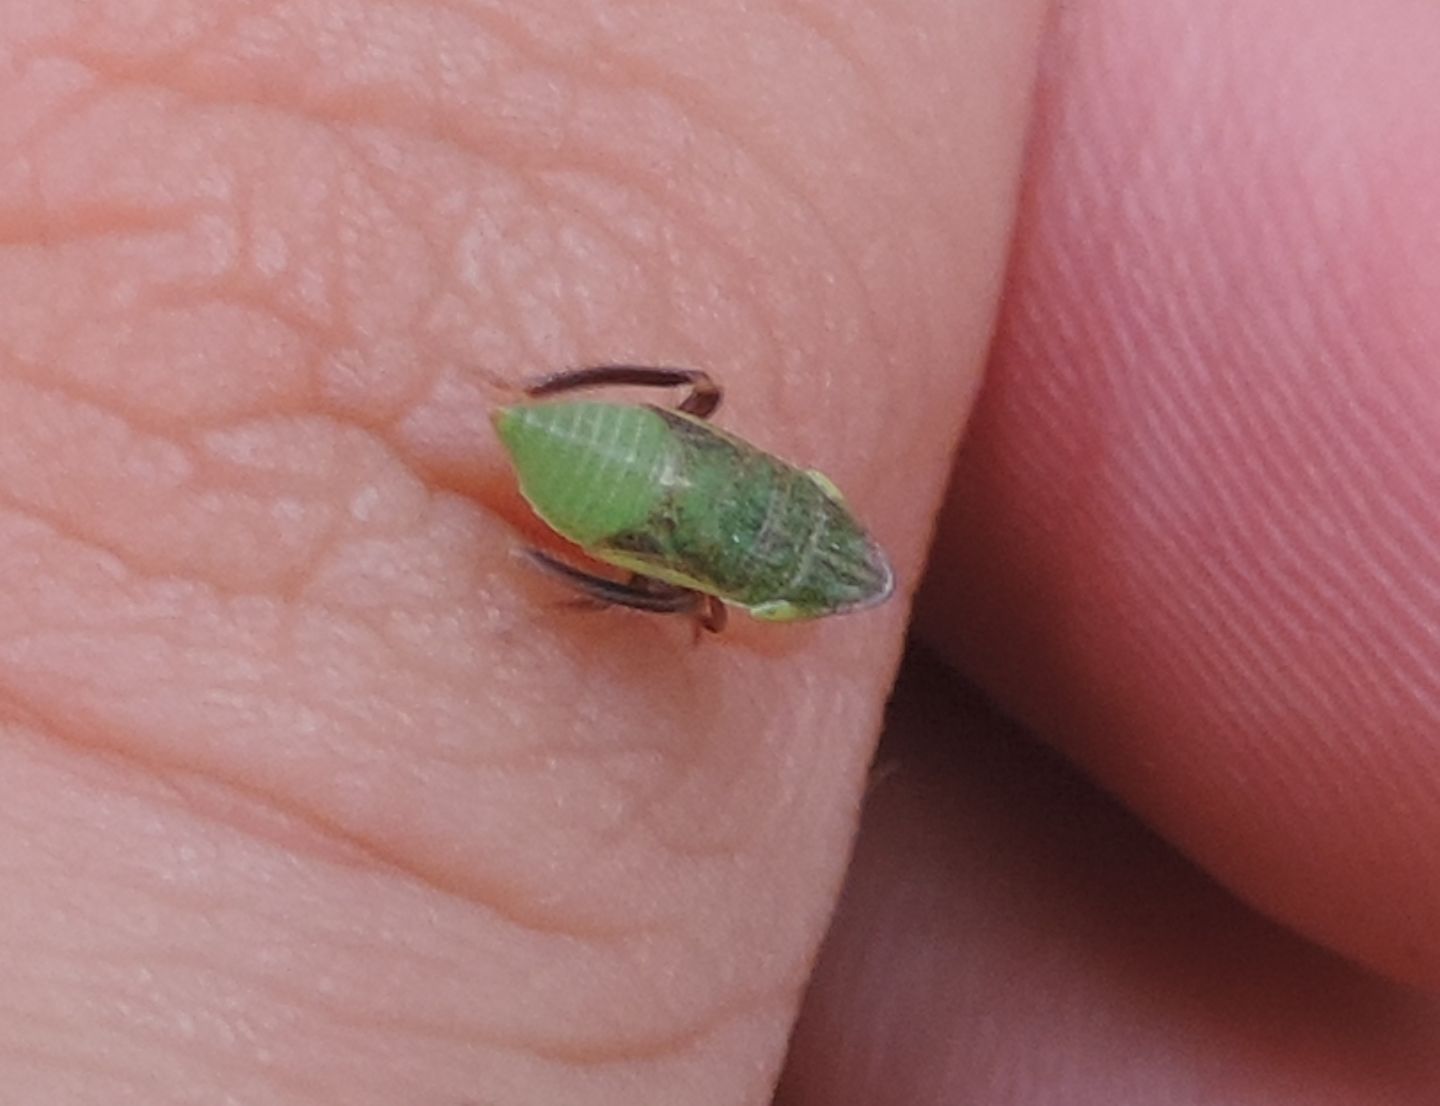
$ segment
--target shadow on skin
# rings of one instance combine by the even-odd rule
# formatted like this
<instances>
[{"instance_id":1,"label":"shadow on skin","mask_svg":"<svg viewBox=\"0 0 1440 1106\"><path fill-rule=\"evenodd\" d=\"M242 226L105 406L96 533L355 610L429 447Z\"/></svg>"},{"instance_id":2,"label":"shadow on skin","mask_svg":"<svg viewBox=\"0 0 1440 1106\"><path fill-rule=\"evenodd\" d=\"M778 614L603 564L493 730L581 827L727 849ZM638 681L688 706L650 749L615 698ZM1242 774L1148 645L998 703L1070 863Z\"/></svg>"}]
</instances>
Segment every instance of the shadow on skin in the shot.
<instances>
[{"instance_id":1,"label":"shadow on skin","mask_svg":"<svg viewBox=\"0 0 1440 1106\"><path fill-rule=\"evenodd\" d=\"M895 1106L958 1102L1114 1103L1224 1101L1231 1104L1430 1103L1440 1082L1440 1019L1432 999L1382 980L1285 931L1234 900L1055 756L1018 735L925 653L912 652L890 709L887 734L848 884L793 1040L790 1063L775 1102L781 1106Z\"/></svg>"}]
</instances>

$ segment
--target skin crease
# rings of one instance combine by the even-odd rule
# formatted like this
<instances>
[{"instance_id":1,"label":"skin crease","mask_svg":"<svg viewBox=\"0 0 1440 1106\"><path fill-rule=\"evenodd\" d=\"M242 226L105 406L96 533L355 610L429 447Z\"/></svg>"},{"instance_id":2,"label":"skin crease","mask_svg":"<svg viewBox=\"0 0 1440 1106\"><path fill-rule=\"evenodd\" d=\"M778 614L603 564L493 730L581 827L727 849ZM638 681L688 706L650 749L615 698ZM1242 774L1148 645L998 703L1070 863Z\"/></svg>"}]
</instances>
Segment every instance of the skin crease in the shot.
<instances>
[{"instance_id":1,"label":"skin crease","mask_svg":"<svg viewBox=\"0 0 1440 1106\"><path fill-rule=\"evenodd\" d=\"M764 1104L841 879L879 717L906 629L904 605L820 627L751 628L692 650L684 626L632 615L576 615L510 555L524 526L486 420L522 375L600 358L702 363L729 388L721 424L835 477L913 587L1012 267L988 380L941 527L919 625L938 653L1020 723L1077 761L1275 924L1258 920L1046 758L1005 748L1007 732L929 668L903 684L855 871L807 1001L780 1102L1433 1102L1436 1013L1429 998L1314 949L1311 938L1419 988L1437 984L1430 523L1426 478L1434 426L1431 215L1437 137L1426 126L1438 18L1421 2L1156 4L999 2L656 4L76 3L0 1L0 721L0 1084L24 1103Z\"/></svg>"}]
</instances>

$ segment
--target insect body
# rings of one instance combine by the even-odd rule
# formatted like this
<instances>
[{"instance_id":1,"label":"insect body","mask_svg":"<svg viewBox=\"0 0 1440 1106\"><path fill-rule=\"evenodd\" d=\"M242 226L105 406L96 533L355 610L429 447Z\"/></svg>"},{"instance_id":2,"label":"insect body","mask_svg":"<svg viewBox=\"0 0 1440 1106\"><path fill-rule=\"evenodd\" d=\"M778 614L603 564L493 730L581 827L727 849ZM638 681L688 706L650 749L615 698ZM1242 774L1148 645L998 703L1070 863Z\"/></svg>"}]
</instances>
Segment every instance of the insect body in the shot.
<instances>
[{"instance_id":1,"label":"insect body","mask_svg":"<svg viewBox=\"0 0 1440 1106\"><path fill-rule=\"evenodd\" d=\"M882 602L893 590L893 574L883 553L853 517L836 488L822 475L796 467L704 421L720 402L720 391L704 374L692 370L605 365L541 378L526 389L532 398L607 384L691 385L691 393L676 409L569 399L501 408L493 415L497 431L517 470L522 494L545 522L596 559L633 573L625 583L587 574L538 552L533 557L596 600L653 610L695 613L713 630L724 620L721 602L741 607L757 618L780 621L811 618L857 610Z\"/></svg>"}]
</instances>

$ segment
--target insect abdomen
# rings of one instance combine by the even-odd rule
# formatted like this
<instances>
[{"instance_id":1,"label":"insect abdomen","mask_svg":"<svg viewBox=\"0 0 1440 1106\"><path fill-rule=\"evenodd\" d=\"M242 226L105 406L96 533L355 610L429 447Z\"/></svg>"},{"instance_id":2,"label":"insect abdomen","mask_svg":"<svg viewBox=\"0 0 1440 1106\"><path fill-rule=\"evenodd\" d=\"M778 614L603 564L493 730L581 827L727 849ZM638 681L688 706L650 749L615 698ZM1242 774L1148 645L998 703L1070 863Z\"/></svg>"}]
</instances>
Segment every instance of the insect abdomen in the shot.
<instances>
[{"instance_id":1,"label":"insect abdomen","mask_svg":"<svg viewBox=\"0 0 1440 1106\"><path fill-rule=\"evenodd\" d=\"M891 577L887 561L835 495L811 474L681 413L655 410L673 435L674 459L668 485L643 524L611 535L599 544L600 556L619 554L616 562L709 592L764 617L780 619L809 617L876 602L890 593Z\"/></svg>"},{"instance_id":2,"label":"insect abdomen","mask_svg":"<svg viewBox=\"0 0 1440 1106\"><path fill-rule=\"evenodd\" d=\"M586 548L594 548L607 537L642 525L654 514L665 487L667 470L674 466L672 434L657 412L649 407L585 402L513 406L495 412L495 426L514 462L523 495L542 518L560 534Z\"/></svg>"}]
</instances>

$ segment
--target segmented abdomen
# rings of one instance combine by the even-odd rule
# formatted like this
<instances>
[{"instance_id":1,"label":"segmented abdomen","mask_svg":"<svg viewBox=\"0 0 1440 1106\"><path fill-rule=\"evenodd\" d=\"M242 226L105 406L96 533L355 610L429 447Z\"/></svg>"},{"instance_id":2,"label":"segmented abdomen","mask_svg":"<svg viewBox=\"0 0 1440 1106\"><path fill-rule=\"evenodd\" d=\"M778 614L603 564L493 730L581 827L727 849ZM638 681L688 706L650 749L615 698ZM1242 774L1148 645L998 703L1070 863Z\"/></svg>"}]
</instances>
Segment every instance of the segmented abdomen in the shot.
<instances>
[{"instance_id":1,"label":"segmented abdomen","mask_svg":"<svg viewBox=\"0 0 1440 1106\"><path fill-rule=\"evenodd\" d=\"M681 413L658 410L673 435L675 453L665 491L644 523L604 539L600 546L641 559L664 574L685 577L717 596L748 608L786 602L802 613L822 613L860 604L889 593L889 570L882 555L842 504L810 474Z\"/></svg>"}]
</instances>

